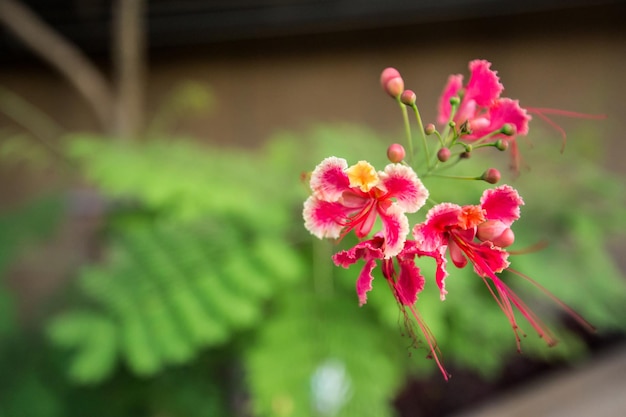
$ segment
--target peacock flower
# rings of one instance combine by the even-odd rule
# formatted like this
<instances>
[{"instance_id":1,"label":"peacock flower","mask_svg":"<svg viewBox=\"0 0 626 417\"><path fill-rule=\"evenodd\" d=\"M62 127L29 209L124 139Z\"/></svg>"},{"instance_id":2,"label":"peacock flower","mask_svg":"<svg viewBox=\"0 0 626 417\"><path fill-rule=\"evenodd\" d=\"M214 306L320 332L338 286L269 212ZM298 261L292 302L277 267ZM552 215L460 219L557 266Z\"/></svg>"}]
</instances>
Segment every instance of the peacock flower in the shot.
<instances>
[{"instance_id":1,"label":"peacock flower","mask_svg":"<svg viewBox=\"0 0 626 417\"><path fill-rule=\"evenodd\" d=\"M421 208L428 197L428 192L411 167L399 164L388 164L383 171L376 171L372 165L365 161L361 161L349 167L345 159L334 157L330 157L323 160L311 174L310 183L312 194L304 203L303 215L306 229L319 238L340 238L353 230L358 238L362 239L370 234L377 218L381 218L383 243L382 250L385 258L393 257L401 251L409 231L408 220L405 213L413 213Z\"/></svg>"},{"instance_id":2,"label":"peacock flower","mask_svg":"<svg viewBox=\"0 0 626 417\"><path fill-rule=\"evenodd\" d=\"M439 254L447 252L455 265L460 268L466 265L468 259L473 265L476 273L483 281L509 321L514 331L518 348L520 350L520 331L514 314L513 307L517 308L522 315L550 346L555 345L557 341L543 322L496 274L508 270L522 277L536 286L550 297L584 327L593 330L592 326L570 308L531 278L509 268L508 252L496 243L503 235L508 236L504 243L511 244L514 238L510 229L511 224L520 217L520 206L524 204L516 190L506 184L494 189L485 190L478 206L460 206L448 203L442 203L432 208L427 215L425 222L415 226L413 233L416 243L424 255L435 252ZM441 293L441 298L444 299L446 292L443 280L437 280ZM447 276L445 264L441 264L441 258L435 258L439 269L443 269L443 277ZM486 231L481 231L481 227L486 227ZM494 232L490 237L488 232ZM481 233L486 234L481 238Z\"/></svg>"},{"instance_id":3,"label":"peacock flower","mask_svg":"<svg viewBox=\"0 0 626 417\"><path fill-rule=\"evenodd\" d=\"M513 167L518 170L520 162L519 152L515 140L516 136L523 136L528 134L531 117L526 109L521 107L518 100L500 97L504 88L500 82L496 71L491 70L491 63L484 60L474 60L469 63L470 77L467 85L463 86L463 76L459 74L450 76L439 100L438 117L439 123L446 123L451 120L459 126L466 125L466 130L460 138L467 141L475 141L487 136L491 142L499 139L508 140L511 144L511 154L513 161ZM454 115L450 100L454 97L460 97L460 101Z\"/></svg>"}]
</instances>

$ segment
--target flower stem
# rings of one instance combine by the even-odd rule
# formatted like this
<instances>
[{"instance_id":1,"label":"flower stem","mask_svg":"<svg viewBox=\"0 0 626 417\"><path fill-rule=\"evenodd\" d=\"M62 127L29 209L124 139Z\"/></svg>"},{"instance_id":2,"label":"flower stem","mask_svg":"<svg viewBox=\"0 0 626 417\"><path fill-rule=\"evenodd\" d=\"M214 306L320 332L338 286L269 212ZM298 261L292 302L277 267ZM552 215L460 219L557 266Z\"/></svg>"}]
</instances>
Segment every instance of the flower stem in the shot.
<instances>
[{"instance_id":1,"label":"flower stem","mask_svg":"<svg viewBox=\"0 0 626 417\"><path fill-rule=\"evenodd\" d=\"M409 159L409 163L411 163L414 155L413 148L412 140L411 131L407 110L405 105L401 101L400 96L398 96L397 101L401 109L402 113L405 132L407 139L407 145L409 152L408 151Z\"/></svg>"},{"instance_id":2,"label":"flower stem","mask_svg":"<svg viewBox=\"0 0 626 417\"><path fill-rule=\"evenodd\" d=\"M422 139L424 149L425 153L425 158L427 165L427 169L430 169L431 162L430 153L423 124L419 111L418 107L414 104L411 106L415 114L418 126Z\"/></svg>"}]
</instances>

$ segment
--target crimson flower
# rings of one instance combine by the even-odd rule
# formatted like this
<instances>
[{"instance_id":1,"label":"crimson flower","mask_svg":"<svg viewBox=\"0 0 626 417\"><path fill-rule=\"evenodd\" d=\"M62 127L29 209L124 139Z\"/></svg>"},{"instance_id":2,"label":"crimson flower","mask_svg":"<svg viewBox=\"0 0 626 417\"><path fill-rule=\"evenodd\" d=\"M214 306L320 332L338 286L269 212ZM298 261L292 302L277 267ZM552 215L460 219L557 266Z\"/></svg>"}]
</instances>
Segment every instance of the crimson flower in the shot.
<instances>
[{"instance_id":1,"label":"crimson flower","mask_svg":"<svg viewBox=\"0 0 626 417\"><path fill-rule=\"evenodd\" d=\"M394 256L401 251L409 231L408 219L405 214L414 212L423 206L428 196L428 191L411 168L401 164L388 164L383 171L378 172L367 162L361 161L349 168L345 159L330 157L323 160L315 169L311 175L310 184L312 194L304 203L303 215L306 229L319 238L340 238L353 229L359 239L369 236L377 218L382 220L382 235L385 240L382 249L385 259Z\"/></svg>"},{"instance_id":2,"label":"crimson flower","mask_svg":"<svg viewBox=\"0 0 626 417\"><path fill-rule=\"evenodd\" d=\"M507 185L503 185L494 189L486 190L481 197L480 205L461 206L449 203L442 203L432 208L427 214L426 221L413 227L413 235L417 243L423 251L442 253L448 252L453 263L460 268L464 267L469 260L472 264L477 275L481 277L509 321L514 331L519 350L520 342L519 330L514 314L513 307L517 308L539 334L550 345L556 344L556 340L544 324L516 294L496 275L509 267L508 252L489 239L498 240L503 233L510 237L505 239L507 244L513 241L510 225L519 218L520 210L523 201L515 189ZM437 281L443 300L447 292L443 279ZM441 259L437 259L438 268L444 270L442 277L446 277L445 266L441 264ZM478 239L482 225L489 225L483 234L482 239ZM578 319L579 317L561 302L557 300L560 305L564 307ZM488 279L492 282L493 286L489 284ZM540 287L544 291L548 291Z\"/></svg>"},{"instance_id":3,"label":"crimson flower","mask_svg":"<svg viewBox=\"0 0 626 417\"><path fill-rule=\"evenodd\" d=\"M496 72L490 69L491 63L484 60L474 60L469 63L470 77L467 85L463 86L463 76L459 74L450 76L441 96L439 103L438 119L439 123L448 123L452 114L452 106L449 100L454 97L460 97L459 107L451 119L459 126L467 123L467 131L460 138L467 141L474 141L491 134L489 140L503 139L510 142L513 165L517 169L519 165L519 154L515 137L527 134L529 129L528 125L531 118L526 109L522 108L517 100L500 97L504 88L500 82ZM502 130L506 125L510 126L512 134L494 133Z\"/></svg>"}]
</instances>

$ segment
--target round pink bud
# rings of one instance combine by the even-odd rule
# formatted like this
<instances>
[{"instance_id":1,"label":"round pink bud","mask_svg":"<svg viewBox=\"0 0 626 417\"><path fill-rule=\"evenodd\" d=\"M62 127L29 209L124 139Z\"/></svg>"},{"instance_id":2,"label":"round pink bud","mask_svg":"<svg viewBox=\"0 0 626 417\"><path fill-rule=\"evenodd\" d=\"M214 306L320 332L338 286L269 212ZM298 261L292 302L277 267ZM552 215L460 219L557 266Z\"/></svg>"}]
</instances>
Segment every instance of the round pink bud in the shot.
<instances>
[{"instance_id":1,"label":"round pink bud","mask_svg":"<svg viewBox=\"0 0 626 417\"><path fill-rule=\"evenodd\" d=\"M449 148L444 148L446 147L439 149L438 153L437 151L437 156L438 160L442 162L446 162L450 157L451 156L451 152Z\"/></svg>"},{"instance_id":2,"label":"round pink bud","mask_svg":"<svg viewBox=\"0 0 626 417\"><path fill-rule=\"evenodd\" d=\"M508 150L509 145L508 141L502 139L498 139L495 143L496 150L497 149L501 151L505 151L507 148Z\"/></svg>"},{"instance_id":3,"label":"round pink bud","mask_svg":"<svg viewBox=\"0 0 626 417\"><path fill-rule=\"evenodd\" d=\"M512 230L499 220L488 220L477 226L477 238L482 241L488 241L499 247L504 248L509 246L514 243L515 237Z\"/></svg>"},{"instance_id":4,"label":"round pink bud","mask_svg":"<svg viewBox=\"0 0 626 417\"><path fill-rule=\"evenodd\" d=\"M411 90L404 90L401 94L401 102L404 104L408 106L412 106L415 104L416 100L416 94Z\"/></svg>"},{"instance_id":5,"label":"round pink bud","mask_svg":"<svg viewBox=\"0 0 626 417\"><path fill-rule=\"evenodd\" d=\"M507 136L512 136L514 135L516 131L516 127L514 125L507 123L506 123L502 126L501 131L501 133Z\"/></svg>"},{"instance_id":6,"label":"round pink bud","mask_svg":"<svg viewBox=\"0 0 626 417\"><path fill-rule=\"evenodd\" d=\"M404 90L404 82L399 72L395 68L389 67L382 71L380 78L381 85L384 91L388 93L391 97L395 98L401 95Z\"/></svg>"},{"instance_id":7,"label":"round pink bud","mask_svg":"<svg viewBox=\"0 0 626 417\"><path fill-rule=\"evenodd\" d=\"M482 174L481 179L491 184L495 184L498 183L501 177L500 171L494 168L489 168Z\"/></svg>"},{"instance_id":8,"label":"round pink bud","mask_svg":"<svg viewBox=\"0 0 626 417\"><path fill-rule=\"evenodd\" d=\"M391 145L390 145L387 150L387 156L389 160L393 163L398 163L404 160L406 153L404 147L399 144L395 143Z\"/></svg>"},{"instance_id":9,"label":"round pink bud","mask_svg":"<svg viewBox=\"0 0 626 417\"><path fill-rule=\"evenodd\" d=\"M434 124L433 123L429 123L429 124L425 126L424 131L426 135L432 135L436 130L436 128Z\"/></svg>"}]
</instances>

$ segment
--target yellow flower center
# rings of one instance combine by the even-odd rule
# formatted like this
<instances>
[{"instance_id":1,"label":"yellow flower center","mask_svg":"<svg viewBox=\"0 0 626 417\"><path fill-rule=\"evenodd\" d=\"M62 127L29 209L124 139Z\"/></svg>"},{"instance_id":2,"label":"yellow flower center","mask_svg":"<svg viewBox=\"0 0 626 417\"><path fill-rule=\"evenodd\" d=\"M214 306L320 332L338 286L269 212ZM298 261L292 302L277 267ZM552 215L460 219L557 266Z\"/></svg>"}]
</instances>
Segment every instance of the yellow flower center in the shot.
<instances>
[{"instance_id":1,"label":"yellow flower center","mask_svg":"<svg viewBox=\"0 0 626 417\"><path fill-rule=\"evenodd\" d=\"M372 165L365 161L359 161L358 163L350 167L346 171L351 187L359 187L364 192L369 192L371 188L375 187L378 184L379 180L376 170Z\"/></svg>"}]
</instances>

